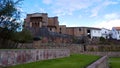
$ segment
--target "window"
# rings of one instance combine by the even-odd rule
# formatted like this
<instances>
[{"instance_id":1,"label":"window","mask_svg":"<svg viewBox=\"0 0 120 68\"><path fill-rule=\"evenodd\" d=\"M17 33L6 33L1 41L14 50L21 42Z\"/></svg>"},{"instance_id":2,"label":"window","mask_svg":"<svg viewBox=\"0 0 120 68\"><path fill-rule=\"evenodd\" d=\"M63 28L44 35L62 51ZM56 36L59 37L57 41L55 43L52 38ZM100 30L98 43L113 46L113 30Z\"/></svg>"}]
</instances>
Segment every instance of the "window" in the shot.
<instances>
[{"instance_id":1,"label":"window","mask_svg":"<svg viewBox=\"0 0 120 68\"><path fill-rule=\"evenodd\" d=\"M94 32L95 33L96 33L95 29Z\"/></svg>"},{"instance_id":2,"label":"window","mask_svg":"<svg viewBox=\"0 0 120 68\"><path fill-rule=\"evenodd\" d=\"M90 33L92 31L88 30L87 29L87 33Z\"/></svg>"},{"instance_id":3,"label":"window","mask_svg":"<svg viewBox=\"0 0 120 68\"><path fill-rule=\"evenodd\" d=\"M60 29L61 31L61 28Z\"/></svg>"},{"instance_id":4,"label":"window","mask_svg":"<svg viewBox=\"0 0 120 68\"><path fill-rule=\"evenodd\" d=\"M79 28L79 31L81 31L81 28Z\"/></svg>"},{"instance_id":5,"label":"window","mask_svg":"<svg viewBox=\"0 0 120 68\"><path fill-rule=\"evenodd\" d=\"M50 28L50 31L52 31L52 28Z\"/></svg>"},{"instance_id":6,"label":"window","mask_svg":"<svg viewBox=\"0 0 120 68\"><path fill-rule=\"evenodd\" d=\"M120 34L119 30L118 33L119 34Z\"/></svg>"},{"instance_id":7,"label":"window","mask_svg":"<svg viewBox=\"0 0 120 68\"><path fill-rule=\"evenodd\" d=\"M99 33L101 32L100 30Z\"/></svg>"},{"instance_id":8,"label":"window","mask_svg":"<svg viewBox=\"0 0 120 68\"><path fill-rule=\"evenodd\" d=\"M96 30L97 33L100 33L100 31Z\"/></svg>"},{"instance_id":9,"label":"window","mask_svg":"<svg viewBox=\"0 0 120 68\"><path fill-rule=\"evenodd\" d=\"M105 33L107 33L106 30Z\"/></svg>"}]
</instances>

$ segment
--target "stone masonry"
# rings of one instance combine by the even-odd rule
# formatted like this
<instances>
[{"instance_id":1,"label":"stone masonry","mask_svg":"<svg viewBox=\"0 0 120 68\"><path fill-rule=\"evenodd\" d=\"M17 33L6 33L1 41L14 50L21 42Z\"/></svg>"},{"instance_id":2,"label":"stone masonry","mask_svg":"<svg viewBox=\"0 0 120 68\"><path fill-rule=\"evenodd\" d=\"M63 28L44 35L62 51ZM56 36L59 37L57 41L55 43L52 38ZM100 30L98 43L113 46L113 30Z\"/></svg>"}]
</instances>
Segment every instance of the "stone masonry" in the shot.
<instances>
[{"instance_id":1,"label":"stone masonry","mask_svg":"<svg viewBox=\"0 0 120 68\"><path fill-rule=\"evenodd\" d=\"M52 59L66 57L70 56L70 51L67 49L17 49L19 50L15 49L16 50L12 49L13 50L8 49L6 50L0 50L0 66L9 66L13 65L26 63L38 61L43 60Z\"/></svg>"}]
</instances>

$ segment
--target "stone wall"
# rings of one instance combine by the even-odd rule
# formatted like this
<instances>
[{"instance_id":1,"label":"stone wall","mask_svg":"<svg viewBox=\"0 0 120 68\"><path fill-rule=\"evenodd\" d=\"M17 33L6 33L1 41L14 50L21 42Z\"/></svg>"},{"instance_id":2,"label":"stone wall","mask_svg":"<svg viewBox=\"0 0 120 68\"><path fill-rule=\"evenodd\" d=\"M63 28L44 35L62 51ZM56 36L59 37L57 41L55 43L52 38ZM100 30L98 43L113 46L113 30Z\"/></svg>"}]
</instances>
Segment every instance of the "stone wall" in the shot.
<instances>
[{"instance_id":1,"label":"stone wall","mask_svg":"<svg viewBox=\"0 0 120 68\"><path fill-rule=\"evenodd\" d=\"M83 52L83 46L80 44L64 44L63 42L63 44L49 43L41 43L38 41L39 42L35 42L32 44L23 44L22 46L20 45L19 44L18 48L28 48L41 49L69 49L70 51L70 53L78 53Z\"/></svg>"},{"instance_id":2,"label":"stone wall","mask_svg":"<svg viewBox=\"0 0 120 68\"><path fill-rule=\"evenodd\" d=\"M120 57L120 52L82 52L79 54L88 54L92 55L105 56L106 55L110 57Z\"/></svg>"},{"instance_id":3,"label":"stone wall","mask_svg":"<svg viewBox=\"0 0 120 68\"><path fill-rule=\"evenodd\" d=\"M52 59L66 57L70 56L70 51L67 49L24 49L16 50L18 49L13 49L9 50L11 49L7 49L5 50L0 50L0 66L9 66L13 65L26 63L38 61L43 60Z\"/></svg>"},{"instance_id":4,"label":"stone wall","mask_svg":"<svg viewBox=\"0 0 120 68\"><path fill-rule=\"evenodd\" d=\"M120 51L120 45L87 45L86 47L87 51L105 51L103 52L110 51Z\"/></svg>"},{"instance_id":5,"label":"stone wall","mask_svg":"<svg viewBox=\"0 0 120 68\"><path fill-rule=\"evenodd\" d=\"M104 56L98 60L87 67L88 68L109 68L108 61L108 60L107 56Z\"/></svg>"},{"instance_id":6,"label":"stone wall","mask_svg":"<svg viewBox=\"0 0 120 68\"><path fill-rule=\"evenodd\" d=\"M36 45L38 44L34 45L36 49L69 49L70 51L70 53L76 53L83 52L83 46L79 44L58 44L50 43L52 44L48 43L49 44L42 44Z\"/></svg>"}]
</instances>

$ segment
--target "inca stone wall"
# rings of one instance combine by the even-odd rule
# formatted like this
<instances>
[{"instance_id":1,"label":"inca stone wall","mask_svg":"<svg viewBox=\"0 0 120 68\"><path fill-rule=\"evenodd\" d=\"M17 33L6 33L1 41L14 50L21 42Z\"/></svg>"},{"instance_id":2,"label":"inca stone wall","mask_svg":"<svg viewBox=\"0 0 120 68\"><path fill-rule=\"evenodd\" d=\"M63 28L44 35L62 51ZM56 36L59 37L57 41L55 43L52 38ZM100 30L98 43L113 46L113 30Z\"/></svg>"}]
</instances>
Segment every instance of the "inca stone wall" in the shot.
<instances>
[{"instance_id":1,"label":"inca stone wall","mask_svg":"<svg viewBox=\"0 0 120 68\"><path fill-rule=\"evenodd\" d=\"M70 51L67 49L18 49L20 50L14 49L16 50L12 49L7 49L5 50L0 50L0 66L9 66L13 65L26 63L38 61L42 60L53 59L57 58L68 57L70 55Z\"/></svg>"},{"instance_id":2,"label":"inca stone wall","mask_svg":"<svg viewBox=\"0 0 120 68\"><path fill-rule=\"evenodd\" d=\"M79 54L87 54L94 55L103 56L107 55L109 57L120 57L120 52L89 52L85 51L87 52L82 52Z\"/></svg>"},{"instance_id":3,"label":"inca stone wall","mask_svg":"<svg viewBox=\"0 0 120 68\"><path fill-rule=\"evenodd\" d=\"M21 48L31 48L29 47L36 49L69 49L70 51L70 53L78 53L83 52L83 45L79 44L63 44L65 43L59 44L51 43L47 43L43 44L45 43L38 43L40 42L33 44L23 44L23 47L18 47Z\"/></svg>"}]
</instances>

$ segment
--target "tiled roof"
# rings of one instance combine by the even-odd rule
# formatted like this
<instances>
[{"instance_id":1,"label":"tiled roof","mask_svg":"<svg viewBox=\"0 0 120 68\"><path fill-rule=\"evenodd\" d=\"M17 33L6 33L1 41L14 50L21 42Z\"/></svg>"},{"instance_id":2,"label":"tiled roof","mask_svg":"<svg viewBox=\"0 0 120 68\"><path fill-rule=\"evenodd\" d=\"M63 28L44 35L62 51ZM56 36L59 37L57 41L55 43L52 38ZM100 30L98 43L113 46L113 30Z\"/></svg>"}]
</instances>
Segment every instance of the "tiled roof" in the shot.
<instances>
[{"instance_id":1,"label":"tiled roof","mask_svg":"<svg viewBox=\"0 0 120 68\"><path fill-rule=\"evenodd\" d=\"M115 28L116 30L120 30L120 27L112 27Z\"/></svg>"}]
</instances>

